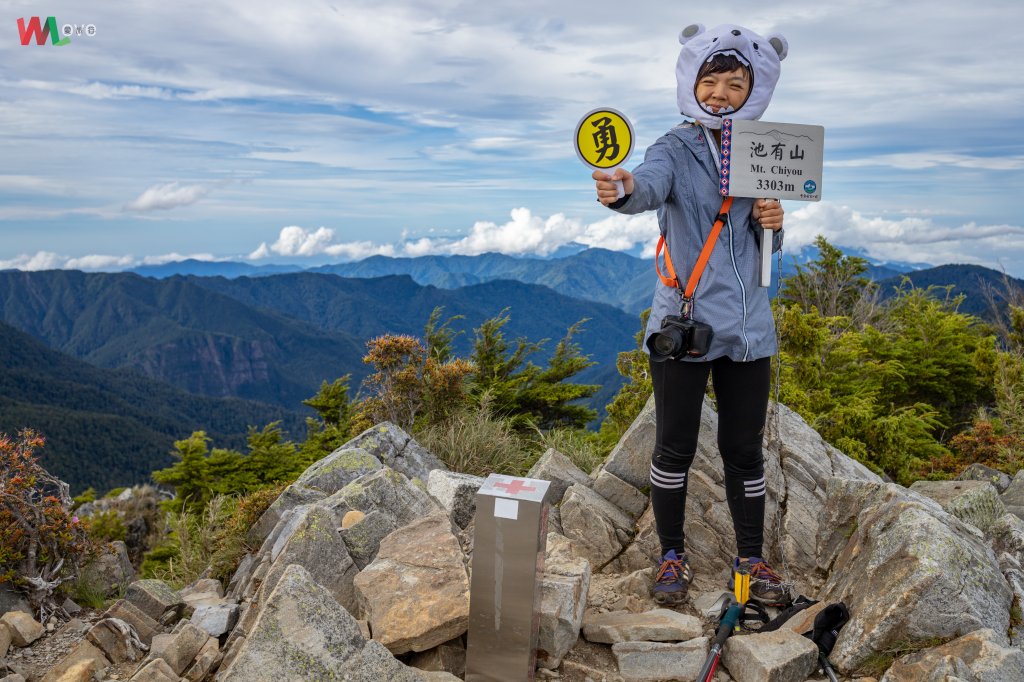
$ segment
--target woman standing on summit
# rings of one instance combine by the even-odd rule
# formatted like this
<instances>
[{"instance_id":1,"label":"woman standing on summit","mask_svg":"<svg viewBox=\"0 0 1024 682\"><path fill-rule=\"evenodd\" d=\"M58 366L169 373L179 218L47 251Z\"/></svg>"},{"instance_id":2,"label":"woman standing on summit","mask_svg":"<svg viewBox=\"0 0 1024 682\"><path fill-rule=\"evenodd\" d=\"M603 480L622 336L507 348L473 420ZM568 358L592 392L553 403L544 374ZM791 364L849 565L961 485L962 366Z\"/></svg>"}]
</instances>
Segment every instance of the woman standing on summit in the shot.
<instances>
[{"instance_id":1,"label":"woman standing on summit","mask_svg":"<svg viewBox=\"0 0 1024 682\"><path fill-rule=\"evenodd\" d=\"M684 601L694 574L685 552L683 529L688 471L695 457L702 404L709 373L715 390L719 420L718 444L724 463L726 492L738 546L732 569L743 568L751 573L750 597L766 604L784 604L789 600L788 587L762 557L766 485L761 447L770 386L770 358L778 350L767 290L759 286L760 236L763 227L774 231L773 251L781 248L783 211L777 200L737 198L726 204L718 191L722 117L759 120L769 102L789 45L781 35L761 36L741 26L725 25L706 31L702 25L690 25L679 35L682 48L676 67L678 105L682 114L692 119L672 129L647 149L644 162L631 173L619 168L612 177L602 171L593 172L599 202L627 215L657 209L661 233L679 282L664 278L656 287L644 345L654 351L650 364L656 407L656 440L650 472L651 500L663 555L651 593L661 604ZM680 316L686 325L713 330L707 349L688 346L686 329L668 316ZM721 213L725 215L703 272L696 263ZM685 300L683 287L696 268L700 278L691 298ZM614 180L621 181L626 195L620 200ZM700 346L700 331L692 336L693 344ZM683 348L672 350L673 338Z\"/></svg>"}]
</instances>

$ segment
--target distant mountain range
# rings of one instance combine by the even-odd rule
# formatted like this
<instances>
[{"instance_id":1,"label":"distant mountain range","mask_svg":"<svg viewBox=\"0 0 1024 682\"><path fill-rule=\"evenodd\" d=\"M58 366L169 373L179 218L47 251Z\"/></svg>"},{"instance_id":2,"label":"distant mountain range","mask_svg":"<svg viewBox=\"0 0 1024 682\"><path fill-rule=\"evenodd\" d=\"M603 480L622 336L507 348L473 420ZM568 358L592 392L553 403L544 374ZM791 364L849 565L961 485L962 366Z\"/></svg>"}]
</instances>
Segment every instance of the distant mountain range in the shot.
<instances>
[{"instance_id":1,"label":"distant mountain range","mask_svg":"<svg viewBox=\"0 0 1024 682\"><path fill-rule=\"evenodd\" d=\"M575 341L598 364L580 374L576 381L603 386L591 404L600 411L622 384L614 365L618 352L632 348L640 319L608 305L566 297L542 286L502 280L450 290L416 284L408 275L365 280L308 272L252 278L177 276L159 280L128 273L34 272L0 271L0 319L63 352L103 368L130 368L190 392L219 397L242 397L298 410L302 400L313 395L321 383L351 372L353 394L370 369L362 363L366 340L387 333L421 334L432 309L443 306L445 316L464 316L452 325L464 333L456 339L456 351L468 354L474 328L507 308L511 319L504 330L508 339L551 340L534 361L542 364L569 327L583 318L589 319Z\"/></svg>"},{"instance_id":2,"label":"distant mountain range","mask_svg":"<svg viewBox=\"0 0 1024 682\"><path fill-rule=\"evenodd\" d=\"M185 438L195 430L204 430L213 438L215 447L244 448L247 428L282 420L282 429L300 436L304 434L304 419L295 411L250 401L197 396L129 370L102 369L53 350L33 337L0 322L0 432L11 434L29 426L45 435L47 442L41 453L44 466L70 484L75 494L90 485L103 491L118 486L147 482L152 470L170 465L173 440Z\"/></svg>"},{"instance_id":3,"label":"distant mountain range","mask_svg":"<svg viewBox=\"0 0 1024 682\"><path fill-rule=\"evenodd\" d=\"M376 278L394 275L409 275L417 284L452 289L498 280L510 280L544 286L566 296L608 304L633 314L638 314L650 306L656 279L653 261L617 251L590 248L558 258L526 258L490 253L474 256L426 256L411 258L375 256L355 262L324 265L308 268L305 272L328 273L348 278ZM298 272L301 268L292 265L258 266L243 263L188 261L136 268L134 272L149 277L164 278L176 275L195 275L203 277L264 277L285 272ZM910 263L877 263L868 258L870 278L881 280L930 266ZM813 245L784 255L782 277L794 274L796 265L809 262L819 256ZM779 277L779 272L773 272L773 283L769 294L774 295ZM867 258L863 253L850 253Z\"/></svg>"},{"instance_id":4,"label":"distant mountain range","mask_svg":"<svg viewBox=\"0 0 1024 682\"><path fill-rule=\"evenodd\" d=\"M602 249L588 249L557 259L516 258L495 254L470 257L375 258L302 270L295 267L188 261L127 273L85 273L74 271L0 271L0 323L0 361L0 429L12 431L28 424L48 433L47 456L55 471L76 485L106 486L143 480L152 469L166 465L171 441L202 427L210 433L218 446L242 447L246 428L282 418L292 437L302 438L302 400L314 394L321 382L351 373L353 395L369 368L362 363L366 340L387 333L420 335L432 309L442 306L445 317L457 316L456 353L468 355L474 328L508 308L507 339L550 340L534 362L543 363L570 325L586 317L588 321L576 340L597 365L580 374L575 381L603 386L590 405L602 409L622 384L614 365L618 353L633 347L639 312L648 307L655 280L651 260ZM924 268L912 263L874 263L869 273L889 293L907 276L915 286L948 285L966 296L961 311L987 317L986 287L1002 288L1002 273L976 266L952 265ZM782 276L817 256L812 249L786 255Z\"/></svg>"}]
</instances>

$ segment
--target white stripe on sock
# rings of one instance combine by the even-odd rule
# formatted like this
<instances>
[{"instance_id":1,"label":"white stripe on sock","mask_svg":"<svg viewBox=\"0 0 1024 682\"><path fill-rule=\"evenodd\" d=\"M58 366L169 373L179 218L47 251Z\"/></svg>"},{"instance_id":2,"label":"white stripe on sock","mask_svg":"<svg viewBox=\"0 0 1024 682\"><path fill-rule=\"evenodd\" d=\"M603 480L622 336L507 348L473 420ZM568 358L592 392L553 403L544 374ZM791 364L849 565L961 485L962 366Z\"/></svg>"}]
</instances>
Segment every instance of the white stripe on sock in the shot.
<instances>
[{"instance_id":1,"label":"white stripe on sock","mask_svg":"<svg viewBox=\"0 0 1024 682\"><path fill-rule=\"evenodd\" d=\"M765 479L763 475L761 478L755 480L749 481L744 481L744 487L750 488L757 487L765 483Z\"/></svg>"},{"instance_id":2,"label":"white stripe on sock","mask_svg":"<svg viewBox=\"0 0 1024 682\"><path fill-rule=\"evenodd\" d=\"M667 490L680 489L686 486L685 480L682 482L677 484L669 485L660 482L656 480L652 477L650 480L651 484L656 487Z\"/></svg>"},{"instance_id":3,"label":"white stripe on sock","mask_svg":"<svg viewBox=\"0 0 1024 682\"><path fill-rule=\"evenodd\" d=\"M651 470L652 475L656 475L668 481L676 481L685 479L687 473L685 472L676 473L663 471L658 469L652 463Z\"/></svg>"},{"instance_id":4,"label":"white stripe on sock","mask_svg":"<svg viewBox=\"0 0 1024 682\"><path fill-rule=\"evenodd\" d=\"M683 485L687 482L685 478L677 479L667 479L658 475L651 471L650 480L663 486L676 485Z\"/></svg>"}]
</instances>

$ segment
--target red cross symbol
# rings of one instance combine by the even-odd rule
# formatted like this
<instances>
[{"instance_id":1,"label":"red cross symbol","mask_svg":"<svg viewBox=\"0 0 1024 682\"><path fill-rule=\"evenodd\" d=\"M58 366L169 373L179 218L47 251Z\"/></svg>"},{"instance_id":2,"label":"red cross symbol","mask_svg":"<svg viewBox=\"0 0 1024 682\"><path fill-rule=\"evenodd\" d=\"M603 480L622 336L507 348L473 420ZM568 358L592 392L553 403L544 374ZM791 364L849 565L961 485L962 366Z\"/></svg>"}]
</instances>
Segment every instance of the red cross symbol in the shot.
<instances>
[{"instance_id":1,"label":"red cross symbol","mask_svg":"<svg viewBox=\"0 0 1024 682\"><path fill-rule=\"evenodd\" d=\"M505 488L507 493L511 495L516 495L522 492L531 492L536 490L534 486L526 485L526 480L514 479L511 483L499 482L494 484L494 487Z\"/></svg>"}]
</instances>

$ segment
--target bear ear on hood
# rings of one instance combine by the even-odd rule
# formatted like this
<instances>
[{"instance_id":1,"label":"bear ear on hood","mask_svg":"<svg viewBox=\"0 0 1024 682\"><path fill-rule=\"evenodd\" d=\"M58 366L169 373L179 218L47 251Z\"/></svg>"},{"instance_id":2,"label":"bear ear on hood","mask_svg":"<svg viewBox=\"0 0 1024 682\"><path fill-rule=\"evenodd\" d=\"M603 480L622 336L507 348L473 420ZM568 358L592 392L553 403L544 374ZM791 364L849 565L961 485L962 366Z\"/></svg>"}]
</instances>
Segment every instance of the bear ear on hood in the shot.
<instances>
[{"instance_id":1,"label":"bear ear on hood","mask_svg":"<svg viewBox=\"0 0 1024 682\"><path fill-rule=\"evenodd\" d=\"M788 42L785 37L778 33L771 33L766 36L767 40L777 52L780 62L785 59L788 54Z\"/></svg>"},{"instance_id":2,"label":"bear ear on hood","mask_svg":"<svg viewBox=\"0 0 1024 682\"><path fill-rule=\"evenodd\" d=\"M684 44L693 38L705 32L705 25L698 23L687 26L679 33L679 40L680 44Z\"/></svg>"}]
</instances>

